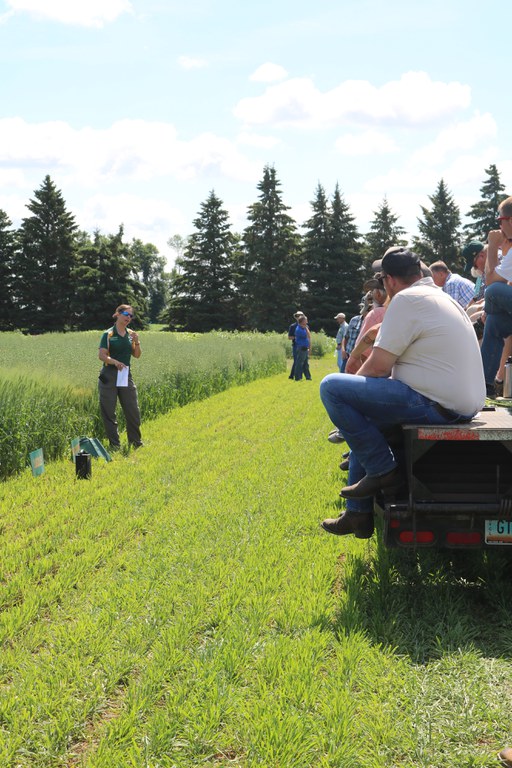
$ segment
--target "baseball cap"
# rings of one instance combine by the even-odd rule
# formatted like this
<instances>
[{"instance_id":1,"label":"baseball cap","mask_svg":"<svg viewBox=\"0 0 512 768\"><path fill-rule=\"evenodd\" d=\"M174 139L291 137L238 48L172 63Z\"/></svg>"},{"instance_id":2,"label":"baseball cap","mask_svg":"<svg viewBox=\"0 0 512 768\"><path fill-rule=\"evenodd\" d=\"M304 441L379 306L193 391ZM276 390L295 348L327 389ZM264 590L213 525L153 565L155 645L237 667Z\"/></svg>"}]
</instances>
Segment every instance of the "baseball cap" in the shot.
<instances>
[{"instance_id":1,"label":"baseball cap","mask_svg":"<svg viewBox=\"0 0 512 768\"><path fill-rule=\"evenodd\" d=\"M381 270L384 274L388 274L394 277L405 277L421 273L421 264L419 256L408 249L400 246L395 246L387 249L382 259L381 266Z\"/></svg>"},{"instance_id":2,"label":"baseball cap","mask_svg":"<svg viewBox=\"0 0 512 768\"><path fill-rule=\"evenodd\" d=\"M480 241L474 240L468 243L463 249L461 254L465 261L465 271L469 273L474 265L475 257L485 248L485 244Z\"/></svg>"}]
</instances>

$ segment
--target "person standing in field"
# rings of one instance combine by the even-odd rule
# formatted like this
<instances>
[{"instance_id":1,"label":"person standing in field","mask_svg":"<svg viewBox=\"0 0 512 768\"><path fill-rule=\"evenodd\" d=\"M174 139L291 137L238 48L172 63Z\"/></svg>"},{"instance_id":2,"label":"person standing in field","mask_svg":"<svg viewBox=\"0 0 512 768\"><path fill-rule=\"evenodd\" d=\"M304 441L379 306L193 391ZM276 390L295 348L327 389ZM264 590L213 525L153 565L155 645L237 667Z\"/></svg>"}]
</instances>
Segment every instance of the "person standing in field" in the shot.
<instances>
[{"instance_id":1,"label":"person standing in field","mask_svg":"<svg viewBox=\"0 0 512 768\"><path fill-rule=\"evenodd\" d=\"M337 364L340 372L344 372L346 359L342 354L342 343L348 327L348 323L346 321L346 315L340 312L333 318L338 322L339 326L336 336L336 340Z\"/></svg>"},{"instance_id":2,"label":"person standing in field","mask_svg":"<svg viewBox=\"0 0 512 768\"><path fill-rule=\"evenodd\" d=\"M295 334L296 354L294 377L295 381L301 381L303 374L308 381L312 379L309 367L309 358L311 351L311 334L307 322L307 317L303 315L298 318Z\"/></svg>"},{"instance_id":3,"label":"person standing in field","mask_svg":"<svg viewBox=\"0 0 512 768\"><path fill-rule=\"evenodd\" d=\"M289 376L290 379L294 379L295 368L296 354L296 349L295 334L297 327L299 318L305 314L300 310L293 314L296 321L289 326L288 333L288 338L292 343L292 354L293 362L291 370Z\"/></svg>"},{"instance_id":4,"label":"person standing in field","mask_svg":"<svg viewBox=\"0 0 512 768\"><path fill-rule=\"evenodd\" d=\"M120 450L120 441L116 416L116 405L119 398L126 422L128 443L136 448L143 446L140 429L141 419L136 388L131 375L130 363L132 357L138 359L141 355L141 348L138 333L127 329L134 316L133 307L122 303L114 312L115 324L103 333L100 342L98 356L103 364L98 381L100 410L106 433L112 450Z\"/></svg>"}]
</instances>

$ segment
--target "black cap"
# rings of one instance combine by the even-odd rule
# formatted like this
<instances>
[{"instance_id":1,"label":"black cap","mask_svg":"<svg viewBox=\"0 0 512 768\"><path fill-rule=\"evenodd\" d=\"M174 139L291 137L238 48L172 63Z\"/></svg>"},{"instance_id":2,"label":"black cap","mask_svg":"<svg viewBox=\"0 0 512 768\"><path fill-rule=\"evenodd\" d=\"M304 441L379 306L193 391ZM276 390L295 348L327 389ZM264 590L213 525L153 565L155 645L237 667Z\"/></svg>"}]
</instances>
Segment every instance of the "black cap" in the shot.
<instances>
[{"instance_id":1,"label":"black cap","mask_svg":"<svg viewBox=\"0 0 512 768\"><path fill-rule=\"evenodd\" d=\"M463 249L461 254L465 261L465 271L470 273L472 266L473 268L476 256L484 250L485 246L481 241L474 240L469 242Z\"/></svg>"},{"instance_id":2,"label":"black cap","mask_svg":"<svg viewBox=\"0 0 512 768\"><path fill-rule=\"evenodd\" d=\"M395 246L387 249L382 259L381 268L383 273L396 277L404 277L422 274L421 267L420 257L406 248L399 246Z\"/></svg>"}]
</instances>

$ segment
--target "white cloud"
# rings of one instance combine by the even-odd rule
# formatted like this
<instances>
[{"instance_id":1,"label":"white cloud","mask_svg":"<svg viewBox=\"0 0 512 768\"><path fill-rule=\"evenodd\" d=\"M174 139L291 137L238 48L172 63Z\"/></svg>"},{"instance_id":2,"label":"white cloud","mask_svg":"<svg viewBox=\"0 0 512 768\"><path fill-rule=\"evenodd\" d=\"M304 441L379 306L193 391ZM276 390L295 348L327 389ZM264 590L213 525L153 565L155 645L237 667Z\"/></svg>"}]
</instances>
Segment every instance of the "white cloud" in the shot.
<instances>
[{"instance_id":1,"label":"white cloud","mask_svg":"<svg viewBox=\"0 0 512 768\"><path fill-rule=\"evenodd\" d=\"M483 140L495 139L497 132L496 122L490 113L486 113L482 115L478 113L469 120L450 125L439 133L434 141L416 152L413 157L414 162L427 165L443 163L448 153L472 150Z\"/></svg>"},{"instance_id":2,"label":"white cloud","mask_svg":"<svg viewBox=\"0 0 512 768\"><path fill-rule=\"evenodd\" d=\"M120 225L124 224L124 241L130 241L134 238L138 238L145 242L151 242L157 247L162 255L172 256L171 251L166 242L173 233L185 231L189 225L181 211L162 199L146 197L126 193L114 195L98 194L86 199L80 210L79 227L89 232L99 229L103 234L113 234L117 232Z\"/></svg>"},{"instance_id":3,"label":"white cloud","mask_svg":"<svg viewBox=\"0 0 512 768\"><path fill-rule=\"evenodd\" d=\"M399 151L397 144L392 138L380 132L373 130L369 130L356 134L346 134L338 138L335 143L336 150L341 154L349 156L358 156L394 153Z\"/></svg>"},{"instance_id":4,"label":"white cloud","mask_svg":"<svg viewBox=\"0 0 512 768\"><path fill-rule=\"evenodd\" d=\"M113 21L124 13L133 11L130 0L43 0L6 0L7 4L11 10L10 14L15 13L25 13L38 18L46 18L66 24L93 27L101 27L105 24Z\"/></svg>"},{"instance_id":5,"label":"white cloud","mask_svg":"<svg viewBox=\"0 0 512 768\"><path fill-rule=\"evenodd\" d=\"M377 123L391 125L421 125L441 119L469 106L471 95L469 86L454 82L449 83L433 82L425 72L407 72L397 81L392 81L379 88L366 81L349 80L324 93L319 90L310 78L294 78L268 88L262 96L241 99L234 109L235 116L248 125L267 124L288 125L293 124L314 129L330 127L350 122L368 124Z\"/></svg>"},{"instance_id":6,"label":"white cloud","mask_svg":"<svg viewBox=\"0 0 512 768\"><path fill-rule=\"evenodd\" d=\"M273 147L280 143L280 141L277 137L267 136L246 132L241 132L237 138L237 142L240 144L257 148L268 149Z\"/></svg>"},{"instance_id":7,"label":"white cloud","mask_svg":"<svg viewBox=\"0 0 512 768\"><path fill-rule=\"evenodd\" d=\"M203 133L187 141L180 140L173 125L166 123L137 120L121 120L102 130L89 128L75 130L63 121L30 124L19 118L0 119L0 164L9 169L42 169L51 174L54 168L66 173L83 185L92 186L125 179L143 181L169 176L179 179L190 179L214 172L237 181L252 181L257 178L260 168L245 157L233 142L211 133Z\"/></svg>"},{"instance_id":8,"label":"white cloud","mask_svg":"<svg viewBox=\"0 0 512 768\"><path fill-rule=\"evenodd\" d=\"M250 81L265 82L274 82L285 79L288 74L284 67L270 62L267 62L258 67L250 76Z\"/></svg>"},{"instance_id":9,"label":"white cloud","mask_svg":"<svg viewBox=\"0 0 512 768\"><path fill-rule=\"evenodd\" d=\"M204 68L208 66L208 62L206 60L183 55L178 58L178 64L181 69L186 70L195 70Z\"/></svg>"}]
</instances>

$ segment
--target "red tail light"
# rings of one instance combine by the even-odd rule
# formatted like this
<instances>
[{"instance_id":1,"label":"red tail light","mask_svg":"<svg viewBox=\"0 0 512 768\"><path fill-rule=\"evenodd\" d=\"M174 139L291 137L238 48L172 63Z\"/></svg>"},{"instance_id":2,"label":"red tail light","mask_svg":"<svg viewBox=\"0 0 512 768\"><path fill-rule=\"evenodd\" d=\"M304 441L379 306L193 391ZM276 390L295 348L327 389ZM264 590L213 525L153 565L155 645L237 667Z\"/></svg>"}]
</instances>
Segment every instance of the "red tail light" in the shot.
<instances>
[{"instance_id":1,"label":"red tail light","mask_svg":"<svg viewBox=\"0 0 512 768\"><path fill-rule=\"evenodd\" d=\"M399 539L402 543L409 544L413 543L424 544L432 543L435 539L434 532L430 531L419 531L405 530L400 532Z\"/></svg>"}]
</instances>

